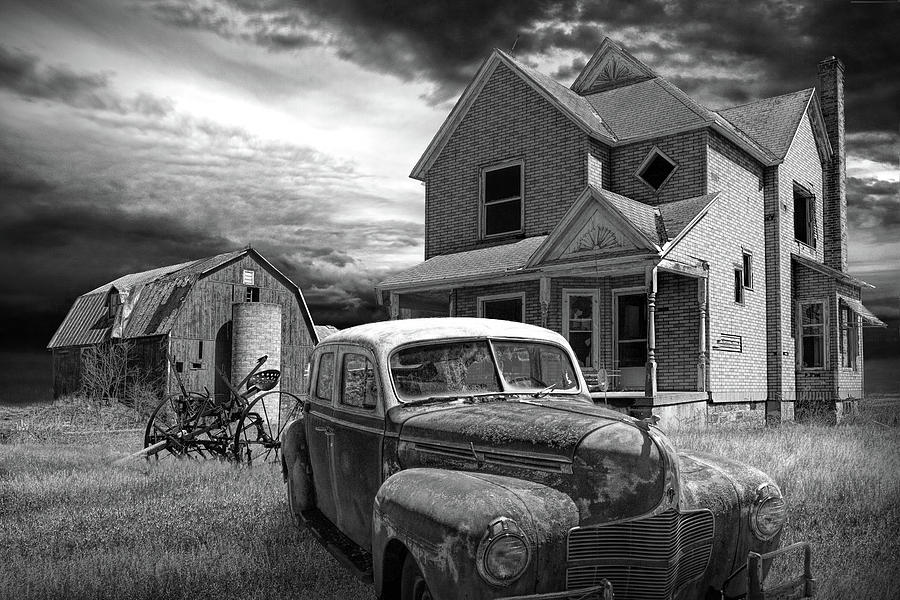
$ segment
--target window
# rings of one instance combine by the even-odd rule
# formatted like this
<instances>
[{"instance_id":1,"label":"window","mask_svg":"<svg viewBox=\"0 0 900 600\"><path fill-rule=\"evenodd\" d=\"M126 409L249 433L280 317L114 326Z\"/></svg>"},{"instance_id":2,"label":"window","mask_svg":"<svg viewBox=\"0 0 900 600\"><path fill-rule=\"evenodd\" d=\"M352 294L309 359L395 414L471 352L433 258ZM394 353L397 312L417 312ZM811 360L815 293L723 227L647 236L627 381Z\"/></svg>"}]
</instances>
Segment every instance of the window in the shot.
<instances>
[{"instance_id":1,"label":"window","mask_svg":"<svg viewBox=\"0 0 900 600\"><path fill-rule=\"evenodd\" d=\"M841 309L841 342L842 366L847 368L858 369L859 333L859 324L857 316L850 308L842 304Z\"/></svg>"},{"instance_id":2,"label":"window","mask_svg":"<svg viewBox=\"0 0 900 600\"><path fill-rule=\"evenodd\" d=\"M370 409L375 408L378 397L374 366L368 358L358 354L349 353L344 355L342 375L342 393L340 399L341 404L354 407Z\"/></svg>"},{"instance_id":3,"label":"window","mask_svg":"<svg viewBox=\"0 0 900 600\"><path fill-rule=\"evenodd\" d=\"M753 288L752 256L753 255L749 251L745 250L742 255L743 277L743 287L749 289Z\"/></svg>"},{"instance_id":4,"label":"window","mask_svg":"<svg viewBox=\"0 0 900 600\"><path fill-rule=\"evenodd\" d=\"M673 174L677 168L676 163L659 149L654 147L642 163L635 174L638 178L654 190L657 191L664 185Z\"/></svg>"},{"instance_id":5,"label":"window","mask_svg":"<svg viewBox=\"0 0 900 600\"><path fill-rule=\"evenodd\" d=\"M803 302L799 303L800 364L803 369L819 369L825 367L825 303L820 301L814 302Z\"/></svg>"},{"instance_id":6,"label":"window","mask_svg":"<svg viewBox=\"0 0 900 600\"><path fill-rule=\"evenodd\" d=\"M197 355L198 360L202 361L203 357L203 340L198 340Z\"/></svg>"},{"instance_id":7,"label":"window","mask_svg":"<svg viewBox=\"0 0 900 600\"><path fill-rule=\"evenodd\" d=\"M617 324L616 328L617 340L617 356L619 368L644 367L647 360L647 294L637 294L619 295L616 299Z\"/></svg>"},{"instance_id":8,"label":"window","mask_svg":"<svg viewBox=\"0 0 900 600\"><path fill-rule=\"evenodd\" d=\"M744 272L743 268L735 268L734 273L734 302L740 304L744 304Z\"/></svg>"},{"instance_id":9,"label":"window","mask_svg":"<svg viewBox=\"0 0 900 600\"><path fill-rule=\"evenodd\" d=\"M478 299L478 316L481 317L519 322L523 322L523 315L524 293L518 294L499 296L482 297Z\"/></svg>"},{"instance_id":10,"label":"window","mask_svg":"<svg viewBox=\"0 0 900 600\"><path fill-rule=\"evenodd\" d=\"M120 305L121 303L121 297L116 288L111 288L107 298L107 317L110 322L114 321Z\"/></svg>"},{"instance_id":11,"label":"window","mask_svg":"<svg viewBox=\"0 0 900 600\"><path fill-rule=\"evenodd\" d=\"M247 287L245 295L245 302L260 302L260 289L257 287Z\"/></svg>"},{"instance_id":12,"label":"window","mask_svg":"<svg viewBox=\"0 0 900 600\"><path fill-rule=\"evenodd\" d=\"M523 230L522 222L523 176L523 163L487 168L482 172L483 222L483 236L487 237L519 232Z\"/></svg>"},{"instance_id":13,"label":"window","mask_svg":"<svg viewBox=\"0 0 900 600\"><path fill-rule=\"evenodd\" d=\"M334 353L329 352L322 354L319 360L319 366L316 387L316 396L323 399L328 400L332 399L334 368Z\"/></svg>"},{"instance_id":14,"label":"window","mask_svg":"<svg viewBox=\"0 0 900 600\"><path fill-rule=\"evenodd\" d=\"M564 326L564 333L576 355L580 367L590 368L594 366L592 347L593 347L593 330L594 294L590 293L566 291L564 298L564 308L566 319Z\"/></svg>"},{"instance_id":15,"label":"window","mask_svg":"<svg viewBox=\"0 0 900 600\"><path fill-rule=\"evenodd\" d=\"M794 210L794 229L795 239L811 247L816 248L816 238L815 231L816 227L815 210L815 198L812 193L795 183L793 188Z\"/></svg>"},{"instance_id":16,"label":"window","mask_svg":"<svg viewBox=\"0 0 900 600\"><path fill-rule=\"evenodd\" d=\"M255 286L255 270L245 269L242 272L242 281L243 285L251 286Z\"/></svg>"}]
</instances>

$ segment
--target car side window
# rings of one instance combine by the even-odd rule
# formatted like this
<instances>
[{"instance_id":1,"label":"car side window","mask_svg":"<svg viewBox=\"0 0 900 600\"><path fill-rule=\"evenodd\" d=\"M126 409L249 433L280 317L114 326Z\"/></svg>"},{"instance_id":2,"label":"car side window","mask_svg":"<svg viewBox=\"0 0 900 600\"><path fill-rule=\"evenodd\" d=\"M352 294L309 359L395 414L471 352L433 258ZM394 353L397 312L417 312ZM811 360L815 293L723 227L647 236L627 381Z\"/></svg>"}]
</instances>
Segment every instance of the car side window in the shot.
<instances>
[{"instance_id":1,"label":"car side window","mask_svg":"<svg viewBox=\"0 0 900 600\"><path fill-rule=\"evenodd\" d=\"M333 392L334 364L334 352L322 353L319 360L319 364L315 395L320 398L331 401Z\"/></svg>"},{"instance_id":2,"label":"car side window","mask_svg":"<svg viewBox=\"0 0 900 600\"><path fill-rule=\"evenodd\" d=\"M372 409L376 407L378 396L374 365L368 358L362 355L351 353L346 353L343 358L342 379L342 391L340 399L340 404L359 408Z\"/></svg>"}]
</instances>

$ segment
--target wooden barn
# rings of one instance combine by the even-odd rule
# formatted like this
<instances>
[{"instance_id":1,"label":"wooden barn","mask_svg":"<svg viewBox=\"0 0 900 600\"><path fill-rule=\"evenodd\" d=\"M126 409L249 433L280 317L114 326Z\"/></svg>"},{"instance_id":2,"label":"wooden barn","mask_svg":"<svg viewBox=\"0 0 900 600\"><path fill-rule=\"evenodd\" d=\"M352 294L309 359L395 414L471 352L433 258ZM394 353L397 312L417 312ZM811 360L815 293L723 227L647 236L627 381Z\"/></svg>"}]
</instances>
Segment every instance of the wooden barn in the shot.
<instances>
[{"instance_id":1,"label":"wooden barn","mask_svg":"<svg viewBox=\"0 0 900 600\"><path fill-rule=\"evenodd\" d=\"M85 350L106 343L127 343L129 368L151 376L167 391L177 391L177 381L172 371L176 370L188 388L226 394L227 388L216 374L215 365L220 366L232 380L240 380L263 353L269 356L265 368L279 368L282 372L280 390L301 393L304 369L310 352L318 340L318 335L300 289L253 248L247 248L189 262L122 276L79 297L48 344L52 357L54 398L80 389ZM318 330L325 336L329 328L320 326ZM174 367L167 358L173 356Z\"/></svg>"}]
</instances>

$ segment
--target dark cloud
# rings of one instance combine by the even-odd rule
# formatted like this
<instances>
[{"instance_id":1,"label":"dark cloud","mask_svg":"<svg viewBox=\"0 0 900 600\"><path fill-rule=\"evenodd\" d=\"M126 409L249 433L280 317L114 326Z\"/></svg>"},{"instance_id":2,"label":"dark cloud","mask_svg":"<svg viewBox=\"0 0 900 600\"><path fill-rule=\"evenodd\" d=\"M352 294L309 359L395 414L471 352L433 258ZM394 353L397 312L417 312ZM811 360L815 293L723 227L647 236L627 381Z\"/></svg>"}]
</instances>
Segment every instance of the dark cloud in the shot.
<instances>
[{"instance_id":1,"label":"dark cloud","mask_svg":"<svg viewBox=\"0 0 900 600\"><path fill-rule=\"evenodd\" d=\"M846 144L848 154L861 158L884 164L896 168L900 162L900 136L897 132L879 131L866 131L847 135Z\"/></svg>"},{"instance_id":2,"label":"dark cloud","mask_svg":"<svg viewBox=\"0 0 900 600\"><path fill-rule=\"evenodd\" d=\"M846 179L847 188L848 218L851 225L861 231L868 231L876 237L888 241L896 241L897 229L900 224L900 183L874 179L864 179L852 177Z\"/></svg>"},{"instance_id":3,"label":"dark cloud","mask_svg":"<svg viewBox=\"0 0 900 600\"><path fill-rule=\"evenodd\" d=\"M289 0L231 0L226 9L212 10L208 4L161 1L154 4L154 15L166 22L213 31L228 37L243 37L275 50L290 50L316 44L333 46L342 58L404 78L431 81L435 86L432 101L444 100L460 92L493 46L509 50L515 41L517 55L528 62L533 55L561 49L578 51L588 57L605 34L614 37L660 72L678 73L686 65L694 69L728 67L733 80L712 85L701 77L673 76L689 93L720 100L725 104L738 104L754 98L803 89L815 83L817 61L837 54L847 65L848 128L852 131L895 129L896 124L895 101L900 95L900 62L893 28L889 24L900 18L900 4L855 4L842 0L821 0L746 2L714 0L675 3L662 0L638 0L634 2L517 0L440 2L344 0L312 0L299 4ZM577 62L556 72L564 80L574 75Z\"/></svg>"},{"instance_id":4,"label":"dark cloud","mask_svg":"<svg viewBox=\"0 0 900 600\"><path fill-rule=\"evenodd\" d=\"M170 100L141 93L133 98L122 97L110 87L110 73L77 72L64 65L41 65L38 57L28 53L9 49L0 44L0 88L12 91L26 98L56 101L78 108L109 111L121 114L136 112L154 116L162 116L171 111L174 106Z\"/></svg>"}]
</instances>

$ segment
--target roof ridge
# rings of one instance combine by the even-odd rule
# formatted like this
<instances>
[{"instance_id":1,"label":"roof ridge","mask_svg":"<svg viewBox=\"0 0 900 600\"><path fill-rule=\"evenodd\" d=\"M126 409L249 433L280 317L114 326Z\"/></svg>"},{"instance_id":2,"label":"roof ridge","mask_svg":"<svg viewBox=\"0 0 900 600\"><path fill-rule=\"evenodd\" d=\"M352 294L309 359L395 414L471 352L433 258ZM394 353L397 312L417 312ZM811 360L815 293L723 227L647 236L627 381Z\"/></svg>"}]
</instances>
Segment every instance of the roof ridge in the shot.
<instances>
[{"instance_id":1,"label":"roof ridge","mask_svg":"<svg viewBox=\"0 0 900 600\"><path fill-rule=\"evenodd\" d=\"M804 92L815 92L816 88L814 87L811 87L802 89L773 96L769 96L741 104L713 110L713 112L721 113L721 112L740 108L752 105L767 100L771 100L800 94Z\"/></svg>"}]
</instances>

